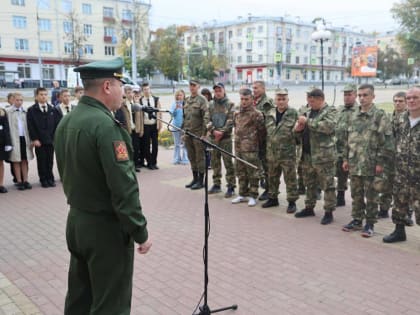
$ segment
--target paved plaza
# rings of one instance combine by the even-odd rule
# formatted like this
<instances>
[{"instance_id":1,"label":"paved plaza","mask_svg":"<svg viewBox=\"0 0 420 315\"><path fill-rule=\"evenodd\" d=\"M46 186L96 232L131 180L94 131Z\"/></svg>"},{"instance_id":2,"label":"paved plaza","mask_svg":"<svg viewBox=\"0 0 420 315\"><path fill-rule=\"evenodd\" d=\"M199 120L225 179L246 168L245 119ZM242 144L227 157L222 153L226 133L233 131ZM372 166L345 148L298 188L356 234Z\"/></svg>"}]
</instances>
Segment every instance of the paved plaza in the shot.
<instances>
[{"instance_id":1,"label":"paved plaza","mask_svg":"<svg viewBox=\"0 0 420 315\"><path fill-rule=\"evenodd\" d=\"M316 206L316 217L299 219L287 214L284 187L280 196L280 207L263 209L260 203L252 209L245 204L233 205L222 194L209 196L211 227L209 263L209 307L216 308L238 304L238 310L220 313L242 315L317 314L365 314L416 315L420 313L420 229L416 227L407 228L408 241L400 244L383 244L381 238L394 228L389 218L375 225L375 237L366 240L357 233L341 232L341 226L350 220L350 193L346 195L348 206L336 209L334 223L325 227L319 224L323 212L321 201ZM136 255L132 315L155 315L191 314L203 292L203 268L202 257L204 212L203 208L204 192L187 190L183 186L191 179L189 166L171 165L172 150L159 148L159 171L142 170L139 177L142 204L148 220L153 247L146 256ZM9 193L0 195L0 315L37 314L56 315L63 314L69 256L65 241L65 223L68 210L60 182L55 188L42 189L37 181L35 160L30 162L30 179L34 187L29 191L19 191L14 188L6 165L6 183ZM299 208L303 206L302 195L298 202Z\"/></svg>"}]
</instances>

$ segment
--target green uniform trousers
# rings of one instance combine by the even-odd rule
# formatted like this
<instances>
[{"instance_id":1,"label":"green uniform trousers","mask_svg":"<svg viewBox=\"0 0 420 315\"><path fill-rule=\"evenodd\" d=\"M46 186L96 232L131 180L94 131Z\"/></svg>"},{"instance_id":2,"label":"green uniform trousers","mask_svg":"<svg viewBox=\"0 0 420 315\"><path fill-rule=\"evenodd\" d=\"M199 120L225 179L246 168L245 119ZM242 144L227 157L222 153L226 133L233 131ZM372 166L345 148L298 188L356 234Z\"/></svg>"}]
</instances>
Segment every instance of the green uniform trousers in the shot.
<instances>
[{"instance_id":1,"label":"green uniform trousers","mask_svg":"<svg viewBox=\"0 0 420 315\"><path fill-rule=\"evenodd\" d=\"M374 176L351 176L351 186L352 208L352 218L361 221L366 218L366 223L373 224L377 222L378 204L378 194L375 190L373 186Z\"/></svg>"},{"instance_id":2,"label":"green uniform trousers","mask_svg":"<svg viewBox=\"0 0 420 315\"><path fill-rule=\"evenodd\" d=\"M292 202L296 201L299 197L297 186L296 164L295 160L281 161L268 159L268 182L269 198L274 199L278 197L279 192L280 178L283 172L283 177L286 184L287 200L288 202Z\"/></svg>"},{"instance_id":3,"label":"green uniform trousers","mask_svg":"<svg viewBox=\"0 0 420 315\"><path fill-rule=\"evenodd\" d=\"M188 158L190 162L192 171L196 171L200 173L205 173L206 162L205 161L204 147L201 141L197 140L192 137L185 135L185 137L184 144L187 150Z\"/></svg>"},{"instance_id":4,"label":"green uniform trousers","mask_svg":"<svg viewBox=\"0 0 420 315\"><path fill-rule=\"evenodd\" d=\"M227 186L234 188L236 180L235 177L235 173L233 164L232 157L217 150L217 149L213 149L211 157L211 165L213 173L213 184L221 186L222 170L222 165L221 161L223 158L223 163L226 169L226 173L225 177L226 177ZM232 153L232 138L230 137L222 140L218 143L212 142L221 148L230 153Z\"/></svg>"},{"instance_id":5,"label":"green uniform trousers","mask_svg":"<svg viewBox=\"0 0 420 315\"><path fill-rule=\"evenodd\" d=\"M239 195L244 197L249 196L253 198L258 198L259 176L258 170L251 167L237 160L235 163L236 167L236 174L238 178L239 186ZM259 164L259 158L257 152L236 152L236 156L256 166L260 165Z\"/></svg>"},{"instance_id":6,"label":"green uniform trousers","mask_svg":"<svg viewBox=\"0 0 420 315\"><path fill-rule=\"evenodd\" d=\"M344 160L340 159L337 162L336 168L337 186L337 191L346 191L348 188L348 179L349 173L348 171L344 171L342 167L343 161Z\"/></svg>"},{"instance_id":7,"label":"green uniform trousers","mask_svg":"<svg viewBox=\"0 0 420 315\"><path fill-rule=\"evenodd\" d=\"M131 308L132 283L134 252L134 243L131 237L123 232L115 216L104 214L95 214L73 209L71 209L67 219L66 236L68 248L71 254L68 278L68 290L65 303L64 315L129 315Z\"/></svg>"}]
</instances>

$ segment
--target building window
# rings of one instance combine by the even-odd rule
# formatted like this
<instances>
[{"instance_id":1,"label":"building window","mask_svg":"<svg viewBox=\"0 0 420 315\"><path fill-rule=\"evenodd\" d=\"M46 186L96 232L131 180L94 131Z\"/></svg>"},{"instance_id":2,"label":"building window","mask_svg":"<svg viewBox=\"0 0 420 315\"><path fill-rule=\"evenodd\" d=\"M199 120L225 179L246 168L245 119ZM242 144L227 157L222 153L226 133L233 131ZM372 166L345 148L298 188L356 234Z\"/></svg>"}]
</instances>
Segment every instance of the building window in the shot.
<instances>
[{"instance_id":1,"label":"building window","mask_svg":"<svg viewBox=\"0 0 420 315\"><path fill-rule=\"evenodd\" d=\"M295 49L298 50L300 50L300 44L298 43L295 44Z\"/></svg>"},{"instance_id":2,"label":"building window","mask_svg":"<svg viewBox=\"0 0 420 315\"><path fill-rule=\"evenodd\" d=\"M291 53L287 53L286 56L286 63L291 63Z\"/></svg>"},{"instance_id":3,"label":"building window","mask_svg":"<svg viewBox=\"0 0 420 315\"><path fill-rule=\"evenodd\" d=\"M38 22L38 26L40 31L51 31L51 21L48 19L39 19Z\"/></svg>"},{"instance_id":4,"label":"building window","mask_svg":"<svg viewBox=\"0 0 420 315\"><path fill-rule=\"evenodd\" d=\"M261 54L259 55L258 56L258 62L263 62L263 55Z\"/></svg>"},{"instance_id":5,"label":"building window","mask_svg":"<svg viewBox=\"0 0 420 315\"><path fill-rule=\"evenodd\" d=\"M40 51L46 53L52 53L52 42L50 41L42 41L41 39L40 44Z\"/></svg>"},{"instance_id":6,"label":"building window","mask_svg":"<svg viewBox=\"0 0 420 315\"><path fill-rule=\"evenodd\" d=\"M224 43L224 32L219 32L218 35L218 42L220 43Z\"/></svg>"},{"instance_id":7,"label":"building window","mask_svg":"<svg viewBox=\"0 0 420 315\"><path fill-rule=\"evenodd\" d=\"M264 29L263 25L259 25L258 28L258 33L263 33Z\"/></svg>"},{"instance_id":8,"label":"building window","mask_svg":"<svg viewBox=\"0 0 420 315\"><path fill-rule=\"evenodd\" d=\"M287 38L291 38L292 36L292 29L290 28L286 28L286 36Z\"/></svg>"},{"instance_id":9,"label":"building window","mask_svg":"<svg viewBox=\"0 0 420 315\"><path fill-rule=\"evenodd\" d=\"M286 80L290 80L290 72L291 72L289 68L286 70Z\"/></svg>"},{"instance_id":10,"label":"building window","mask_svg":"<svg viewBox=\"0 0 420 315\"><path fill-rule=\"evenodd\" d=\"M238 50L242 50L242 43L237 43L237 46Z\"/></svg>"},{"instance_id":11,"label":"building window","mask_svg":"<svg viewBox=\"0 0 420 315\"><path fill-rule=\"evenodd\" d=\"M89 44L88 44L84 46L84 54L87 55L93 55L93 45Z\"/></svg>"},{"instance_id":12,"label":"building window","mask_svg":"<svg viewBox=\"0 0 420 315\"><path fill-rule=\"evenodd\" d=\"M231 29L228 33L228 37L230 40L233 36L233 33Z\"/></svg>"},{"instance_id":13,"label":"building window","mask_svg":"<svg viewBox=\"0 0 420 315\"><path fill-rule=\"evenodd\" d=\"M282 52L282 42L281 38L277 38L276 41L276 51L278 52Z\"/></svg>"},{"instance_id":14,"label":"building window","mask_svg":"<svg viewBox=\"0 0 420 315\"><path fill-rule=\"evenodd\" d=\"M328 47L328 55L331 55L332 53L332 47Z\"/></svg>"},{"instance_id":15,"label":"building window","mask_svg":"<svg viewBox=\"0 0 420 315\"><path fill-rule=\"evenodd\" d=\"M315 71L311 71L311 80L314 81L316 80L316 72Z\"/></svg>"},{"instance_id":16,"label":"building window","mask_svg":"<svg viewBox=\"0 0 420 315\"><path fill-rule=\"evenodd\" d=\"M248 50L252 50L252 41L247 41L247 45L246 49Z\"/></svg>"},{"instance_id":17,"label":"building window","mask_svg":"<svg viewBox=\"0 0 420 315\"><path fill-rule=\"evenodd\" d=\"M73 31L73 27L72 22L68 21L64 21L63 24L63 31L68 34L68 33L72 33Z\"/></svg>"},{"instance_id":18,"label":"building window","mask_svg":"<svg viewBox=\"0 0 420 315\"><path fill-rule=\"evenodd\" d=\"M263 73L262 69L258 69L257 72L257 80L263 80Z\"/></svg>"},{"instance_id":19,"label":"building window","mask_svg":"<svg viewBox=\"0 0 420 315\"><path fill-rule=\"evenodd\" d=\"M106 17L113 18L114 16L114 12L112 7L103 7L103 16Z\"/></svg>"},{"instance_id":20,"label":"building window","mask_svg":"<svg viewBox=\"0 0 420 315\"><path fill-rule=\"evenodd\" d=\"M306 44L304 44L303 48L305 53L306 52L308 51L308 45Z\"/></svg>"},{"instance_id":21,"label":"building window","mask_svg":"<svg viewBox=\"0 0 420 315\"><path fill-rule=\"evenodd\" d=\"M62 11L66 13L68 13L72 12L72 0L61 0L62 2Z\"/></svg>"},{"instance_id":22,"label":"building window","mask_svg":"<svg viewBox=\"0 0 420 315\"><path fill-rule=\"evenodd\" d=\"M304 64L308 64L308 57L304 57Z\"/></svg>"},{"instance_id":23,"label":"building window","mask_svg":"<svg viewBox=\"0 0 420 315\"><path fill-rule=\"evenodd\" d=\"M312 54L316 54L317 52L317 47L315 46L311 46L310 53Z\"/></svg>"},{"instance_id":24,"label":"building window","mask_svg":"<svg viewBox=\"0 0 420 315\"><path fill-rule=\"evenodd\" d=\"M197 42L199 42L200 38L200 36L199 35L195 35L194 41Z\"/></svg>"},{"instance_id":25,"label":"building window","mask_svg":"<svg viewBox=\"0 0 420 315\"><path fill-rule=\"evenodd\" d=\"M188 46L191 45L191 38L189 35L187 38L187 44Z\"/></svg>"},{"instance_id":26,"label":"building window","mask_svg":"<svg viewBox=\"0 0 420 315\"><path fill-rule=\"evenodd\" d=\"M11 0L11 4L14 5L21 6L25 6L25 0Z\"/></svg>"},{"instance_id":27,"label":"building window","mask_svg":"<svg viewBox=\"0 0 420 315\"><path fill-rule=\"evenodd\" d=\"M258 43L258 48L263 48L264 44L263 40L259 40Z\"/></svg>"},{"instance_id":28,"label":"building window","mask_svg":"<svg viewBox=\"0 0 420 315\"><path fill-rule=\"evenodd\" d=\"M277 28L276 26L276 33L277 37L281 37L282 35L282 27L278 26Z\"/></svg>"},{"instance_id":29,"label":"building window","mask_svg":"<svg viewBox=\"0 0 420 315\"><path fill-rule=\"evenodd\" d=\"M242 70L239 71L238 69L237 75L237 79L238 81L242 81L243 80L242 71Z\"/></svg>"},{"instance_id":30,"label":"building window","mask_svg":"<svg viewBox=\"0 0 420 315\"><path fill-rule=\"evenodd\" d=\"M296 37L298 37L299 38L301 34L301 30L299 29L297 29L296 32Z\"/></svg>"},{"instance_id":31,"label":"building window","mask_svg":"<svg viewBox=\"0 0 420 315\"><path fill-rule=\"evenodd\" d=\"M84 35L89 36L91 36L93 33L92 29L92 25L90 24L85 24L83 25Z\"/></svg>"},{"instance_id":32,"label":"building window","mask_svg":"<svg viewBox=\"0 0 420 315\"><path fill-rule=\"evenodd\" d=\"M19 51L28 51L29 49L29 44L27 39L15 39L15 49Z\"/></svg>"},{"instance_id":33,"label":"building window","mask_svg":"<svg viewBox=\"0 0 420 315\"><path fill-rule=\"evenodd\" d=\"M215 33L213 32L214 33L210 33L210 41L214 43L215 41Z\"/></svg>"},{"instance_id":34,"label":"building window","mask_svg":"<svg viewBox=\"0 0 420 315\"><path fill-rule=\"evenodd\" d=\"M237 63L242 63L242 56L238 56L237 59Z\"/></svg>"},{"instance_id":35,"label":"building window","mask_svg":"<svg viewBox=\"0 0 420 315\"><path fill-rule=\"evenodd\" d=\"M291 40L290 39L286 39L286 52L290 52L291 50Z\"/></svg>"},{"instance_id":36,"label":"building window","mask_svg":"<svg viewBox=\"0 0 420 315\"><path fill-rule=\"evenodd\" d=\"M22 29L26 28L27 24L27 22L26 17L22 16L13 16L13 26L16 28Z\"/></svg>"},{"instance_id":37,"label":"building window","mask_svg":"<svg viewBox=\"0 0 420 315\"><path fill-rule=\"evenodd\" d=\"M328 70L326 73L326 80L330 80L331 74L330 70L329 72Z\"/></svg>"},{"instance_id":38,"label":"building window","mask_svg":"<svg viewBox=\"0 0 420 315\"><path fill-rule=\"evenodd\" d=\"M297 56L295 58L295 64L300 64L300 58L301 57Z\"/></svg>"},{"instance_id":39,"label":"building window","mask_svg":"<svg viewBox=\"0 0 420 315\"><path fill-rule=\"evenodd\" d=\"M105 55L108 56L114 56L115 54L115 47L113 46L105 46Z\"/></svg>"},{"instance_id":40,"label":"building window","mask_svg":"<svg viewBox=\"0 0 420 315\"><path fill-rule=\"evenodd\" d=\"M131 10L123 10L122 13L122 19L126 21L132 21L133 19L133 15Z\"/></svg>"},{"instance_id":41,"label":"building window","mask_svg":"<svg viewBox=\"0 0 420 315\"><path fill-rule=\"evenodd\" d=\"M42 75L43 79L51 80L54 79L54 66L52 65L43 65L42 70Z\"/></svg>"},{"instance_id":42,"label":"building window","mask_svg":"<svg viewBox=\"0 0 420 315\"><path fill-rule=\"evenodd\" d=\"M115 34L115 29L111 27L104 27L104 36L114 36Z\"/></svg>"},{"instance_id":43,"label":"building window","mask_svg":"<svg viewBox=\"0 0 420 315\"><path fill-rule=\"evenodd\" d=\"M237 36L242 36L242 29L240 28L238 29L237 30Z\"/></svg>"},{"instance_id":44,"label":"building window","mask_svg":"<svg viewBox=\"0 0 420 315\"><path fill-rule=\"evenodd\" d=\"M31 69L30 64L18 64L18 65L17 69L19 78L31 78Z\"/></svg>"},{"instance_id":45,"label":"building window","mask_svg":"<svg viewBox=\"0 0 420 315\"><path fill-rule=\"evenodd\" d=\"M247 55L247 58L246 59L248 64L251 63L252 63L252 55Z\"/></svg>"},{"instance_id":46,"label":"building window","mask_svg":"<svg viewBox=\"0 0 420 315\"><path fill-rule=\"evenodd\" d=\"M72 54L73 52L73 43L64 43L64 52L67 54Z\"/></svg>"},{"instance_id":47,"label":"building window","mask_svg":"<svg viewBox=\"0 0 420 315\"><path fill-rule=\"evenodd\" d=\"M39 9L50 9L50 0L37 0L38 8Z\"/></svg>"},{"instance_id":48,"label":"building window","mask_svg":"<svg viewBox=\"0 0 420 315\"><path fill-rule=\"evenodd\" d=\"M83 3L82 6L82 13L86 15L91 15L92 13L92 5L87 3Z\"/></svg>"}]
</instances>

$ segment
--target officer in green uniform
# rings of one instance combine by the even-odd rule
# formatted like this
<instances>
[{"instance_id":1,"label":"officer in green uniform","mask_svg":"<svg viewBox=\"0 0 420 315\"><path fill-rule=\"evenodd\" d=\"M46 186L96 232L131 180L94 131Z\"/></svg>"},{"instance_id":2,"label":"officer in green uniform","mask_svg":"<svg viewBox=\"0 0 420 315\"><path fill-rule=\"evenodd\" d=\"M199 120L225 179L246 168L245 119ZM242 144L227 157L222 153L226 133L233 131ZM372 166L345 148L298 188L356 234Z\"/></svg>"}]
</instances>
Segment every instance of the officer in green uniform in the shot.
<instances>
[{"instance_id":1,"label":"officer in green uniform","mask_svg":"<svg viewBox=\"0 0 420 315\"><path fill-rule=\"evenodd\" d=\"M67 245L71 255L68 278L68 290L65 303L64 315L79 315L83 314L100 315L130 314L131 307L134 243L139 244L137 251L141 254L147 253L151 245L148 239L147 223L142 211L139 199L139 190L132 156L133 152L130 136L111 113L122 105L122 76L123 58L117 58L111 61L94 62L75 68L74 71L79 72L85 89L85 95L81 98L77 107L60 122L55 135L56 156L58 168L70 209L67 220L66 233Z\"/></svg>"}]
</instances>

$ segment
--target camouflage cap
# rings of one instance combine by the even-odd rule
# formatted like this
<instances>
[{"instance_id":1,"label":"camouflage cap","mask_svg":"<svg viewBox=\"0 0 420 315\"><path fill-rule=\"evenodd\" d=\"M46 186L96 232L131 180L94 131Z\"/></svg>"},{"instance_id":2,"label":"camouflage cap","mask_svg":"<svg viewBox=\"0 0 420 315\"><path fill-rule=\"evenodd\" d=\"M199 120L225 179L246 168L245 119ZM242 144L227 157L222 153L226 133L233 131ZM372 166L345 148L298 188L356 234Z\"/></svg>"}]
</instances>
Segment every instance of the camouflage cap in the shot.
<instances>
[{"instance_id":1,"label":"camouflage cap","mask_svg":"<svg viewBox=\"0 0 420 315\"><path fill-rule=\"evenodd\" d=\"M357 85L355 84L346 84L343 89L343 92L350 92L357 91Z\"/></svg>"},{"instance_id":2,"label":"camouflage cap","mask_svg":"<svg viewBox=\"0 0 420 315\"><path fill-rule=\"evenodd\" d=\"M288 89L286 88L280 88L275 90L275 95L288 95Z\"/></svg>"},{"instance_id":3,"label":"camouflage cap","mask_svg":"<svg viewBox=\"0 0 420 315\"><path fill-rule=\"evenodd\" d=\"M200 83L198 79L190 79L189 82L190 85L199 85Z\"/></svg>"},{"instance_id":4,"label":"camouflage cap","mask_svg":"<svg viewBox=\"0 0 420 315\"><path fill-rule=\"evenodd\" d=\"M306 91L307 95L308 94L314 90L318 88L317 87L312 85L313 86L309 86Z\"/></svg>"},{"instance_id":5,"label":"camouflage cap","mask_svg":"<svg viewBox=\"0 0 420 315\"><path fill-rule=\"evenodd\" d=\"M82 80L85 79L112 78L114 78L125 84L123 77L122 69L123 70L124 63L123 58L119 57L111 60L101 61L97 61L93 62L74 68L74 72L79 72Z\"/></svg>"},{"instance_id":6,"label":"camouflage cap","mask_svg":"<svg viewBox=\"0 0 420 315\"><path fill-rule=\"evenodd\" d=\"M311 92L307 93L307 96L310 97L320 97L325 98L324 92L320 89L314 88Z\"/></svg>"}]
</instances>

